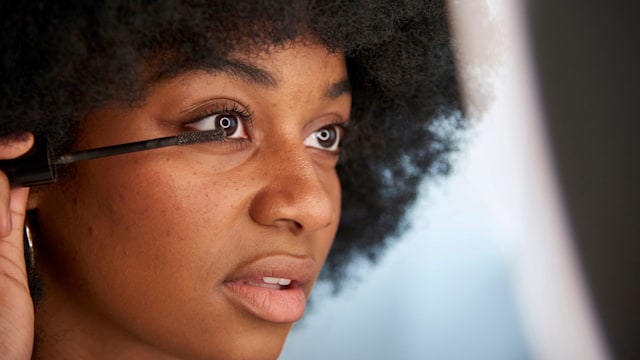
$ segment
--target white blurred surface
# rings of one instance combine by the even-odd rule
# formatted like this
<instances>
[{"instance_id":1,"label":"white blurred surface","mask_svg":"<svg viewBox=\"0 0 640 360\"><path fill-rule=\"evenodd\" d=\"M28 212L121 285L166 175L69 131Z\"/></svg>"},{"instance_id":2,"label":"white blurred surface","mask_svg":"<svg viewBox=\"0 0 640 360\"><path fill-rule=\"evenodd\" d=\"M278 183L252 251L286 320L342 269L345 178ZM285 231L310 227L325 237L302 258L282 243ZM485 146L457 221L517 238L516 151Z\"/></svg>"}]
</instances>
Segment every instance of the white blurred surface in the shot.
<instances>
[{"instance_id":1,"label":"white blurred surface","mask_svg":"<svg viewBox=\"0 0 640 360\"><path fill-rule=\"evenodd\" d=\"M337 297L332 297L324 287L317 287L312 295L313 305L303 322L295 327L280 359L528 359L529 353L518 316L510 277L511 263L515 244L508 233L518 220L510 216L511 193L518 192L518 186L503 168L514 161L512 153L504 151L505 131L497 119L486 119L469 132L471 139L456 161L456 170L452 176L436 184L429 184L414 211L412 229L387 251L377 265L360 264L357 279Z\"/></svg>"}]
</instances>

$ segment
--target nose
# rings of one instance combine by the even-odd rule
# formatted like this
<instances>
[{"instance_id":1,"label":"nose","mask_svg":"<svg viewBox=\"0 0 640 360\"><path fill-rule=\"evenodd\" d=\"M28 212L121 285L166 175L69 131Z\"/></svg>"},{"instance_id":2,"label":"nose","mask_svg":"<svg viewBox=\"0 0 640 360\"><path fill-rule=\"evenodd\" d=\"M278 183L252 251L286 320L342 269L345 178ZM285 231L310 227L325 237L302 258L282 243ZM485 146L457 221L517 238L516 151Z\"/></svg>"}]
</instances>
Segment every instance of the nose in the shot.
<instances>
[{"instance_id":1,"label":"nose","mask_svg":"<svg viewBox=\"0 0 640 360\"><path fill-rule=\"evenodd\" d=\"M302 144L289 146L282 144L263 159L260 167L261 186L252 200L249 209L250 216L254 221L263 225L281 228L296 234L316 232L338 222L340 206L340 189L335 170L323 168L314 163L307 149Z\"/></svg>"}]
</instances>

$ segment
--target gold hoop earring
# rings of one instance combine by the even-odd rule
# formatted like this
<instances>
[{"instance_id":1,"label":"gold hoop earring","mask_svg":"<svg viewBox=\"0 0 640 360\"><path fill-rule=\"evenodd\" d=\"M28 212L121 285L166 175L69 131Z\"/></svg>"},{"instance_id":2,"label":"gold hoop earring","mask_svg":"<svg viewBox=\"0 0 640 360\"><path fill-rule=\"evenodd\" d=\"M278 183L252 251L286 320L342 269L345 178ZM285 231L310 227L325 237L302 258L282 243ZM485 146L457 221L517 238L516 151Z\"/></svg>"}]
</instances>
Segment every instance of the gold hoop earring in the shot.
<instances>
[{"instance_id":1,"label":"gold hoop earring","mask_svg":"<svg viewBox=\"0 0 640 360\"><path fill-rule=\"evenodd\" d=\"M35 210L31 210L27 212L24 224L24 254L27 272L27 274L32 274L35 266L35 255L33 245L35 234L33 229L32 218L36 216L35 213L29 214Z\"/></svg>"},{"instance_id":2,"label":"gold hoop earring","mask_svg":"<svg viewBox=\"0 0 640 360\"><path fill-rule=\"evenodd\" d=\"M24 227L24 250L25 262L28 280L28 284L31 296L35 304L39 301L42 296L43 289L43 285L35 266L36 256L34 248L34 243L36 243L37 236L36 232L37 226L37 210L33 209L26 212Z\"/></svg>"},{"instance_id":3,"label":"gold hoop earring","mask_svg":"<svg viewBox=\"0 0 640 360\"><path fill-rule=\"evenodd\" d=\"M27 266L27 273L29 270L35 263L35 255L33 252L33 235L34 237L33 231L31 228L31 224L29 224L29 220L25 219L24 224L24 260Z\"/></svg>"}]
</instances>

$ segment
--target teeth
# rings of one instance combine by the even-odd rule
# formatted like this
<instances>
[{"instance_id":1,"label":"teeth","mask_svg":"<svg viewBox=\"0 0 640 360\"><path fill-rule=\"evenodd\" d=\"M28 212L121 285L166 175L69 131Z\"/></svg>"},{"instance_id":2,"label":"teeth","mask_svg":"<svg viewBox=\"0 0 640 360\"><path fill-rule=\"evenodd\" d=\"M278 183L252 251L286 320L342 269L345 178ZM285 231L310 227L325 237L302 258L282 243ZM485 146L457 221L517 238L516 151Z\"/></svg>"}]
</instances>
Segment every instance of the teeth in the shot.
<instances>
[{"instance_id":1,"label":"teeth","mask_svg":"<svg viewBox=\"0 0 640 360\"><path fill-rule=\"evenodd\" d=\"M262 278L263 282L264 282L268 284L275 284L283 286L286 286L291 284L292 280L283 278L269 277L264 277Z\"/></svg>"},{"instance_id":2,"label":"teeth","mask_svg":"<svg viewBox=\"0 0 640 360\"><path fill-rule=\"evenodd\" d=\"M263 277L263 282L270 284L278 284L279 280L279 278L269 277Z\"/></svg>"}]
</instances>

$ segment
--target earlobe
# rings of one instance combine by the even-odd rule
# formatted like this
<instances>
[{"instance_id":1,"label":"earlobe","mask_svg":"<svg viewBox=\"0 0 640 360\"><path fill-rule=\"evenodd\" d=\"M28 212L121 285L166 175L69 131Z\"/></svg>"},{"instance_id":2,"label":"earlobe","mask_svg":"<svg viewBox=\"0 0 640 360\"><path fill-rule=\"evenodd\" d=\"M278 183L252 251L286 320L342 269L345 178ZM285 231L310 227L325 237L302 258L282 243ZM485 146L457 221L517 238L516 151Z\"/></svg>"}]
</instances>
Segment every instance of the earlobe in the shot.
<instances>
[{"instance_id":1,"label":"earlobe","mask_svg":"<svg viewBox=\"0 0 640 360\"><path fill-rule=\"evenodd\" d=\"M50 201L52 195L57 189L59 185L47 184L48 185L35 186L30 188L27 204L26 210L28 211L37 209L42 207L43 203Z\"/></svg>"},{"instance_id":2,"label":"earlobe","mask_svg":"<svg viewBox=\"0 0 640 360\"><path fill-rule=\"evenodd\" d=\"M40 203L40 199L42 198L42 188L35 187L37 188L31 188L29 194L26 210L28 211L37 209Z\"/></svg>"}]
</instances>

